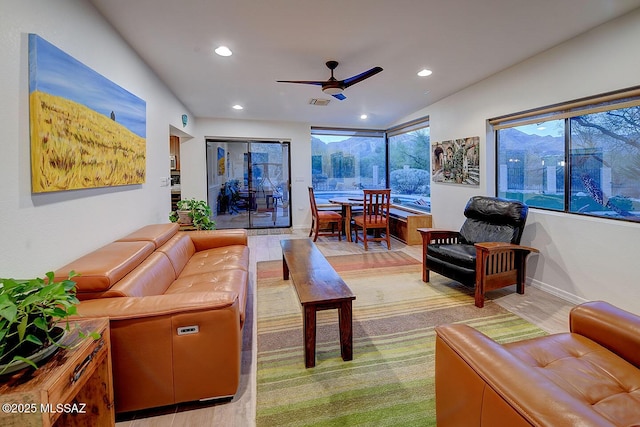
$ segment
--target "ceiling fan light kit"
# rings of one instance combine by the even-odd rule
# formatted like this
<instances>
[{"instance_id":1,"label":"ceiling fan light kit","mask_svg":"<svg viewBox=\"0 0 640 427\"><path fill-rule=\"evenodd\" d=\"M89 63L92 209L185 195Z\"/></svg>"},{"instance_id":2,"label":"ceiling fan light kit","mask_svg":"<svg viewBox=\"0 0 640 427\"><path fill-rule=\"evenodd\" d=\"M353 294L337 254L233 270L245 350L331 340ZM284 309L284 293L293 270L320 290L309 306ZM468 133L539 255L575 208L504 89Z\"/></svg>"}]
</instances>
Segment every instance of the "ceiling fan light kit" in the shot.
<instances>
[{"instance_id":1,"label":"ceiling fan light kit","mask_svg":"<svg viewBox=\"0 0 640 427\"><path fill-rule=\"evenodd\" d=\"M325 93L329 95L335 95L339 94L343 92L343 89L339 87L330 87L326 86L328 87L323 87L322 90Z\"/></svg>"},{"instance_id":2,"label":"ceiling fan light kit","mask_svg":"<svg viewBox=\"0 0 640 427\"><path fill-rule=\"evenodd\" d=\"M347 99L342 93L345 89L370 77L384 70L380 67L375 67L362 73L343 80L338 80L334 77L333 72L338 65L338 61L326 61L326 65L331 71L331 77L326 81L278 81L276 82L288 83L307 84L320 86L323 92L340 100Z\"/></svg>"}]
</instances>

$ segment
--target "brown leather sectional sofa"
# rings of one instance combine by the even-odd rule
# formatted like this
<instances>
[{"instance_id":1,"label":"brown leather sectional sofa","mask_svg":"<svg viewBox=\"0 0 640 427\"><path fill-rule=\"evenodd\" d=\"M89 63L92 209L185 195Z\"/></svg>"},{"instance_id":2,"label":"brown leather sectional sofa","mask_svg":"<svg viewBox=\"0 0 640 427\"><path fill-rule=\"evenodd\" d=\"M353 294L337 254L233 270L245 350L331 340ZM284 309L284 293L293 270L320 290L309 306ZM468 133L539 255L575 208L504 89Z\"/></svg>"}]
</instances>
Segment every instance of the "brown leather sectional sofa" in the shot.
<instances>
[{"instance_id":1,"label":"brown leather sectional sofa","mask_svg":"<svg viewBox=\"0 0 640 427\"><path fill-rule=\"evenodd\" d=\"M203 399L233 396L239 385L242 338L249 279L249 253L246 230L225 230L180 232L177 224L158 224L147 226L74 261L56 271L56 277L63 280L72 269L81 275L73 279L77 283L80 317L110 317L110 322L116 413Z\"/></svg>"},{"instance_id":2,"label":"brown leather sectional sofa","mask_svg":"<svg viewBox=\"0 0 640 427\"><path fill-rule=\"evenodd\" d=\"M436 405L438 426L636 426L640 425L640 317L602 302L590 302L575 307L570 314L570 332L557 334L501 345L472 328L460 324L436 327Z\"/></svg>"}]
</instances>

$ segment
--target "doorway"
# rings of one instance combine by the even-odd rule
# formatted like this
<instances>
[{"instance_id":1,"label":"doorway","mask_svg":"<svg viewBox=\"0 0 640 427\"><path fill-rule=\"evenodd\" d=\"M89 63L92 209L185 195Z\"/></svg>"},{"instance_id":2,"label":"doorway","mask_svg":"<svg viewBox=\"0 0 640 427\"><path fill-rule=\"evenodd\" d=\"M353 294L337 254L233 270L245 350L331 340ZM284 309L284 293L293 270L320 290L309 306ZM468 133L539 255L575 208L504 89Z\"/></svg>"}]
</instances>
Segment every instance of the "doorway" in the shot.
<instances>
[{"instance_id":1,"label":"doorway","mask_svg":"<svg viewBox=\"0 0 640 427\"><path fill-rule=\"evenodd\" d=\"M208 202L212 209L217 229L240 228L284 228L291 227L290 177L290 149L288 141L231 140L214 139L207 139L207 166Z\"/></svg>"}]
</instances>

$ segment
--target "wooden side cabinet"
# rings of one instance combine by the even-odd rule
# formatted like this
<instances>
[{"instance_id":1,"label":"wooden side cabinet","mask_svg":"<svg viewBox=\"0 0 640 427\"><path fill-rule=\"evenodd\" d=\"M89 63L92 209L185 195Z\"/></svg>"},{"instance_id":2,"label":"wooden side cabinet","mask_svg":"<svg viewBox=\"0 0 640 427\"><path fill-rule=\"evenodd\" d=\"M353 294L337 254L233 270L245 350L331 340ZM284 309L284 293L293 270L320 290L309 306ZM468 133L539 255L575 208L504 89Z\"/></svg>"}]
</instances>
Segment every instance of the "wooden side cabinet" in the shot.
<instances>
[{"instance_id":1,"label":"wooden side cabinet","mask_svg":"<svg viewBox=\"0 0 640 427\"><path fill-rule=\"evenodd\" d=\"M5 427L60 426L115 426L115 418L110 345L109 320L105 318L75 321L70 322L71 329L62 343L71 347L58 351L36 370L29 368L8 375L0 376L0 425ZM84 332L98 332L102 338L95 340L90 337L82 339L78 336L78 328Z\"/></svg>"},{"instance_id":2,"label":"wooden side cabinet","mask_svg":"<svg viewBox=\"0 0 640 427\"><path fill-rule=\"evenodd\" d=\"M430 214L418 214L398 209L391 209L396 215L390 215L390 233L406 244L409 245L417 245L422 243L421 234L416 230L419 228L432 227L432 218Z\"/></svg>"}]
</instances>

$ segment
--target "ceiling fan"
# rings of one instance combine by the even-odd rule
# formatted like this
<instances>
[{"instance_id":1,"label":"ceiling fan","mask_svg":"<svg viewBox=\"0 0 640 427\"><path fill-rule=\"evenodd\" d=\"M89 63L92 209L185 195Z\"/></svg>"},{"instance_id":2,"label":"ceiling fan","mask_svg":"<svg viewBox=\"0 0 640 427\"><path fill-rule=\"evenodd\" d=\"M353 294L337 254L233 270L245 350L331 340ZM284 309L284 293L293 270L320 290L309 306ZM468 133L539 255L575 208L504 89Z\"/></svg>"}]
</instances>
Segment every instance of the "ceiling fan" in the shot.
<instances>
[{"instance_id":1,"label":"ceiling fan","mask_svg":"<svg viewBox=\"0 0 640 427\"><path fill-rule=\"evenodd\" d=\"M384 70L380 67L375 67L362 73L343 80L337 80L333 74L334 69L338 66L338 62L332 60L326 62L326 66L331 70L331 76L329 80L325 81L276 81L279 82L290 83L307 84L321 86L323 92L329 95L331 95L340 100L347 99L342 93L345 89L370 77Z\"/></svg>"}]
</instances>

